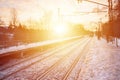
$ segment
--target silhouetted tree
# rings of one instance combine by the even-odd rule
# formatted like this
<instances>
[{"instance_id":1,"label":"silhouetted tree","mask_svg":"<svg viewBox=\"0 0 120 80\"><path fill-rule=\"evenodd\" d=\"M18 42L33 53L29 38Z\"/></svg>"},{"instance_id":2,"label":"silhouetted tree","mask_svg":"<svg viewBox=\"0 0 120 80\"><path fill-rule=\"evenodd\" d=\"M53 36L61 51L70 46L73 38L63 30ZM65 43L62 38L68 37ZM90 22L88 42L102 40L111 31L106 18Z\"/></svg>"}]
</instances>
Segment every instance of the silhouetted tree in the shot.
<instances>
[{"instance_id":1,"label":"silhouetted tree","mask_svg":"<svg viewBox=\"0 0 120 80\"><path fill-rule=\"evenodd\" d=\"M120 20L120 0L117 0L117 3L115 7L117 14L117 20Z\"/></svg>"},{"instance_id":2,"label":"silhouetted tree","mask_svg":"<svg viewBox=\"0 0 120 80\"><path fill-rule=\"evenodd\" d=\"M0 26L5 24L4 23L4 22L1 18L0 16Z\"/></svg>"}]
</instances>

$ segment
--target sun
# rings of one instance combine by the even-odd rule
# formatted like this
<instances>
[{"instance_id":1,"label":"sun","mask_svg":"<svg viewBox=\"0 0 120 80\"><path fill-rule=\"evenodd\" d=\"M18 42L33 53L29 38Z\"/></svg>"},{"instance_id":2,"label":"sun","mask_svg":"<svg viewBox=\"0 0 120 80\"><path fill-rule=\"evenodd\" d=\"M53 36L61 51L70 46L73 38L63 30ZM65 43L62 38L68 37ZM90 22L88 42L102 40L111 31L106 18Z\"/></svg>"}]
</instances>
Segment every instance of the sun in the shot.
<instances>
[{"instance_id":1,"label":"sun","mask_svg":"<svg viewBox=\"0 0 120 80\"><path fill-rule=\"evenodd\" d=\"M65 35L68 31L67 26L63 25L64 24L60 24L56 26L53 28L55 34L60 35Z\"/></svg>"}]
</instances>

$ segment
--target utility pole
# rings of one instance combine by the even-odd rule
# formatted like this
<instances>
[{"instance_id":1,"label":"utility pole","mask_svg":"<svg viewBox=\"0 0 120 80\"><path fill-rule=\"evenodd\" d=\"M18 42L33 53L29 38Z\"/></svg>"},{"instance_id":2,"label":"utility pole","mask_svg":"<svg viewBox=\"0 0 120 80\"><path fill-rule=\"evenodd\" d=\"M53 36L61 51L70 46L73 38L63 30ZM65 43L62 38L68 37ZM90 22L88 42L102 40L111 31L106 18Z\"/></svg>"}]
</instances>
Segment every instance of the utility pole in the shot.
<instances>
[{"instance_id":1,"label":"utility pole","mask_svg":"<svg viewBox=\"0 0 120 80\"><path fill-rule=\"evenodd\" d=\"M112 29L113 24L112 26L113 20L113 7L112 0L108 0L108 10L109 20L110 26Z\"/></svg>"},{"instance_id":2,"label":"utility pole","mask_svg":"<svg viewBox=\"0 0 120 80\"><path fill-rule=\"evenodd\" d=\"M63 13L62 15L61 10L62 9L58 8L58 24L64 23L63 22Z\"/></svg>"},{"instance_id":3,"label":"utility pole","mask_svg":"<svg viewBox=\"0 0 120 80\"><path fill-rule=\"evenodd\" d=\"M60 8L58 8L58 21L60 24Z\"/></svg>"}]
</instances>

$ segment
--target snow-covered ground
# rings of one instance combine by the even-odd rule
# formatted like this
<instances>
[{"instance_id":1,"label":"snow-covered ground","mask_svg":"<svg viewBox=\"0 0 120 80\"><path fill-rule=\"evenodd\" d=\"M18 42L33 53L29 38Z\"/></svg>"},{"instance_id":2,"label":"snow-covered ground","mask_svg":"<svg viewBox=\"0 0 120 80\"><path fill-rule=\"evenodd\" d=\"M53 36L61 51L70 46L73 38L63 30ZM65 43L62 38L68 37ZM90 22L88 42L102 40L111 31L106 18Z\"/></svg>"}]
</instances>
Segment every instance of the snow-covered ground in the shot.
<instances>
[{"instance_id":1,"label":"snow-covered ground","mask_svg":"<svg viewBox=\"0 0 120 80\"><path fill-rule=\"evenodd\" d=\"M28 66L30 67L26 69L18 72L18 73L13 76L12 76L5 80L12 80L16 79L21 80L21 79L25 80L29 80L29 78L32 80L31 78L34 78L30 76L32 76L36 74L37 75L38 74L42 74L45 70L56 62L57 59L58 61L60 57L61 59L64 55L69 54L69 53L71 50L76 48L76 45L80 45L78 44L77 44L73 46L68 45L71 47L67 49L62 48L65 50L59 50L61 51L57 50L59 51L55 53L55 55L49 57L42 61L40 59L39 63L37 63L34 65ZM8 72L9 73L6 73L7 75L11 72L9 72L10 71L11 70L7 70L5 71L5 70L0 73L4 74L3 73L5 74L4 72L6 72L8 71ZM53 53L53 50L51 53L49 52L43 56L47 55L46 56L49 54ZM78 41L76 42L74 42L74 44L80 42ZM42 58L42 56L37 57L40 58ZM13 70L15 70L15 67L13 67ZM36 57L34 60L37 59ZM23 64L26 65L28 64ZM67 45L66 47L68 47ZM61 54L62 53L64 54Z\"/></svg>"},{"instance_id":2,"label":"snow-covered ground","mask_svg":"<svg viewBox=\"0 0 120 80\"><path fill-rule=\"evenodd\" d=\"M25 49L32 48L40 46L42 46L55 43L64 41L77 38L80 38L82 36L74 36L76 37L72 37L60 39L52 40L48 40L40 42L32 43L24 45L14 46L13 46L6 48L0 49L0 54L3 54L9 52L21 50Z\"/></svg>"},{"instance_id":3,"label":"snow-covered ground","mask_svg":"<svg viewBox=\"0 0 120 80\"><path fill-rule=\"evenodd\" d=\"M66 48L66 49L58 51L54 56L50 57L47 58L49 59L46 59L40 62L35 64L24 70L18 72L14 75L13 75L6 79L7 80L19 79L26 80L32 79L31 77L32 76L36 77L39 73L40 74L42 75L45 71L48 68L59 59L65 55L66 54L68 54L73 53L69 56L67 56L67 58L63 61L56 67L51 70L50 73L46 74L47 75L43 77L43 80L61 80L63 75L68 71L71 65L74 61L76 58L76 56L80 55L82 56L77 64L73 68L68 76L67 80L120 80L120 47L116 47L116 45L112 43L107 43L107 41L103 39L99 40L98 41L96 37L95 36L91 42L89 42L89 46L90 47L83 48L87 51L85 52L83 52L85 55L81 55L82 49L83 51L82 46L86 44L85 39L83 39L80 41L76 43L71 46ZM79 47L74 45L78 45L79 42L81 42L81 45L80 43ZM72 49L74 50L73 52L71 51ZM8 71L3 70L6 72ZM120 40L117 41L120 42ZM89 49L87 50L86 48L87 48ZM25 65L27 65L26 63Z\"/></svg>"},{"instance_id":4,"label":"snow-covered ground","mask_svg":"<svg viewBox=\"0 0 120 80\"><path fill-rule=\"evenodd\" d=\"M120 37L118 40L118 44L120 47Z\"/></svg>"},{"instance_id":5,"label":"snow-covered ground","mask_svg":"<svg viewBox=\"0 0 120 80\"><path fill-rule=\"evenodd\" d=\"M98 40L96 39L93 46L89 52L89 54L87 55L85 60L82 66L81 71L79 75L79 79L77 80L120 80L120 61L119 63L120 59L120 47L116 47L114 44L108 43L103 39L102 40Z\"/></svg>"}]
</instances>

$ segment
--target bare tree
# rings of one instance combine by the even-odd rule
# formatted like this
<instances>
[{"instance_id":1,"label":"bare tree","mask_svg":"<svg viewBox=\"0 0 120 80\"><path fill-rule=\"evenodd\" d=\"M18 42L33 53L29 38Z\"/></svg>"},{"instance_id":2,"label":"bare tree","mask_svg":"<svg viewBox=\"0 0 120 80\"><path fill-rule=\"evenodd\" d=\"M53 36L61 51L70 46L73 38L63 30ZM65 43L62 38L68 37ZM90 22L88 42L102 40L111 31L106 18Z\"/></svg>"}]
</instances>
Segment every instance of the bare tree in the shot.
<instances>
[{"instance_id":1,"label":"bare tree","mask_svg":"<svg viewBox=\"0 0 120 80\"><path fill-rule=\"evenodd\" d=\"M114 3L115 5L113 11L114 15L113 15L116 20L120 20L120 0L115 0Z\"/></svg>"},{"instance_id":2,"label":"bare tree","mask_svg":"<svg viewBox=\"0 0 120 80\"><path fill-rule=\"evenodd\" d=\"M12 8L11 11L11 15L12 19L11 23L12 22L13 27L15 27L17 23L17 12L15 8Z\"/></svg>"},{"instance_id":3,"label":"bare tree","mask_svg":"<svg viewBox=\"0 0 120 80\"><path fill-rule=\"evenodd\" d=\"M0 16L0 26L5 24L4 23L4 22L1 18Z\"/></svg>"},{"instance_id":4,"label":"bare tree","mask_svg":"<svg viewBox=\"0 0 120 80\"><path fill-rule=\"evenodd\" d=\"M50 24L52 20L52 12L48 11L49 12L45 12L41 20L43 28L49 29Z\"/></svg>"},{"instance_id":5,"label":"bare tree","mask_svg":"<svg viewBox=\"0 0 120 80\"><path fill-rule=\"evenodd\" d=\"M118 16L117 17L119 21L120 19L120 0L118 0L117 7L116 5Z\"/></svg>"}]
</instances>

